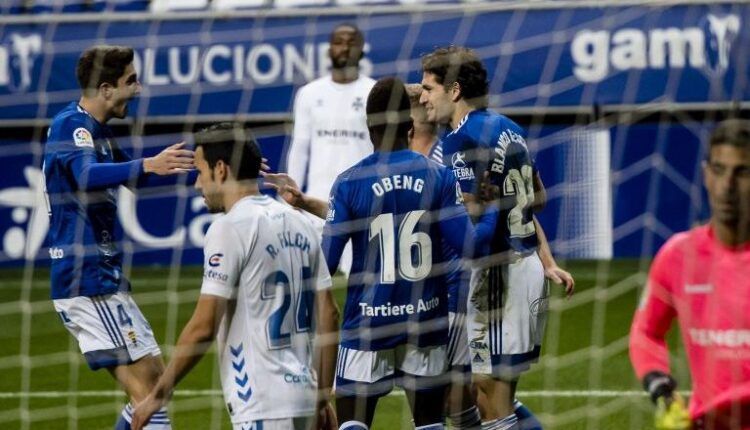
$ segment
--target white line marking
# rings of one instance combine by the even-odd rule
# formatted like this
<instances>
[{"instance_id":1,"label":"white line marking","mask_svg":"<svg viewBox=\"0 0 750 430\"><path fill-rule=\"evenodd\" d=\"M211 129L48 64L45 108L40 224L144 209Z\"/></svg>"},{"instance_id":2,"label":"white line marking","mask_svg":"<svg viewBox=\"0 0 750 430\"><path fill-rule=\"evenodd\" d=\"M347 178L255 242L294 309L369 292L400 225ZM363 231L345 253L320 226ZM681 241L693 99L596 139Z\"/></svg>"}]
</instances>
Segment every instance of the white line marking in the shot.
<instances>
[{"instance_id":1,"label":"white line marking","mask_svg":"<svg viewBox=\"0 0 750 430\"><path fill-rule=\"evenodd\" d=\"M648 393L638 390L530 390L516 392L519 398L594 398L629 397L645 397ZM95 397L126 397L122 391L114 390L90 390L86 391L44 391L22 392L0 392L0 399L41 398ZM222 390L177 390L174 395L181 397L222 396ZM404 396L403 390L395 390L389 395L394 396ZM684 395L689 396L691 391L679 391Z\"/></svg>"}]
</instances>

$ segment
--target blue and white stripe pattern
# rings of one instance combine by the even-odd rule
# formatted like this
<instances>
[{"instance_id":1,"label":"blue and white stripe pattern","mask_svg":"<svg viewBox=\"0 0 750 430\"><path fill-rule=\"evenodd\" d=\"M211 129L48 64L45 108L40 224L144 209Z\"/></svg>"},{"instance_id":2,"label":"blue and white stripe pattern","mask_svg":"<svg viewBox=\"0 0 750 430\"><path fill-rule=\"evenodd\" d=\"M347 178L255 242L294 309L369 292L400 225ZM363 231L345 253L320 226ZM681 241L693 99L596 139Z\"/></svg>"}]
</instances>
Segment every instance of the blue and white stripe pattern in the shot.
<instances>
[{"instance_id":1,"label":"blue and white stripe pattern","mask_svg":"<svg viewBox=\"0 0 750 430\"><path fill-rule=\"evenodd\" d=\"M494 266L488 270L488 281L489 329L489 335L490 351L492 355L498 355L502 354L502 316L503 290L502 267Z\"/></svg>"},{"instance_id":2,"label":"blue and white stripe pattern","mask_svg":"<svg viewBox=\"0 0 750 430\"><path fill-rule=\"evenodd\" d=\"M454 363L457 346L460 341L466 341L464 332L461 328L466 324L465 319L466 317L464 313L453 313L452 323L449 328L449 333L448 337L449 341L447 351L448 363Z\"/></svg>"},{"instance_id":3,"label":"blue and white stripe pattern","mask_svg":"<svg viewBox=\"0 0 750 430\"><path fill-rule=\"evenodd\" d=\"M115 317L108 305L107 306L106 299L102 296L94 296L90 298L97 313L115 348L122 347L126 347L126 343Z\"/></svg>"},{"instance_id":4,"label":"blue and white stripe pattern","mask_svg":"<svg viewBox=\"0 0 750 430\"><path fill-rule=\"evenodd\" d=\"M429 152L428 157L429 158L434 161L441 165L444 165L443 158L443 152L442 141L438 138L434 143Z\"/></svg>"},{"instance_id":5,"label":"blue and white stripe pattern","mask_svg":"<svg viewBox=\"0 0 750 430\"><path fill-rule=\"evenodd\" d=\"M344 373L346 369L346 365L349 352L349 349L339 346L337 359L336 376L344 378Z\"/></svg>"},{"instance_id":6,"label":"blue and white stripe pattern","mask_svg":"<svg viewBox=\"0 0 750 430\"><path fill-rule=\"evenodd\" d=\"M149 419L148 425L144 428L148 429L155 428L151 426L171 426L171 423L167 413L167 408L161 408ZM122 411L122 415L128 423L132 423L133 408L129 402Z\"/></svg>"}]
</instances>

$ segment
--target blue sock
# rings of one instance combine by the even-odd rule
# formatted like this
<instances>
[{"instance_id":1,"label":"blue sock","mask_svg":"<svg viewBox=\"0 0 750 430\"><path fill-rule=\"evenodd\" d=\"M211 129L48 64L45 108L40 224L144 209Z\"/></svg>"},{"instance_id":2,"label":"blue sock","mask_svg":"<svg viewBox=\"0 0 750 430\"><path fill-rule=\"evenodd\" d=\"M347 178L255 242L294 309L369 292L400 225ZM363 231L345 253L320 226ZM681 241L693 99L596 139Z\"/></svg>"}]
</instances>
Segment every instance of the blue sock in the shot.
<instances>
[{"instance_id":1,"label":"blue sock","mask_svg":"<svg viewBox=\"0 0 750 430\"><path fill-rule=\"evenodd\" d=\"M531 411L516 398L514 401L514 410L515 414L518 418L518 422L521 430L543 430L542 425Z\"/></svg>"},{"instance_id":2,"label":"blue sock","mask_svg":"<svg viewBox=\"0 0 750 430\"><path fill-rule=\"evenodd\" d=\"M126 417L124 411L120 415L115 425L114 430L131 430L131 426L130 419Z\"/></svg>"}]
</instances>

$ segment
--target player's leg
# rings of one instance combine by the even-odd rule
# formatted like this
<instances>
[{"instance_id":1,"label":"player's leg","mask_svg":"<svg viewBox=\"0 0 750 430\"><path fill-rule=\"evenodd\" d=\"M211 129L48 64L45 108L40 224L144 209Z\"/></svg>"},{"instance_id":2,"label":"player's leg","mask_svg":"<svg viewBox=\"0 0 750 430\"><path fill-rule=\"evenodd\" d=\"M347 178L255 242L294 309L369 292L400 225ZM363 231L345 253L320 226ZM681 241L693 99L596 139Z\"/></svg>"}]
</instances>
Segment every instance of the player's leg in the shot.
<instances>
[{"instance_id":1,"label":"player's leg","mask_svg":"<svg viewBox=\"0 0 750 430\"><path fill-rule=\"evenodd\" d=\"M392 390L394 382L394 355L393 350L374 351L360 351L339 346L338 352L335 384L336 406L336 413L340 429L357 430L366 430L372 425L374 414L379 398L386 395Z\"/></svg>"},{"instance_id":2,"label":"player's leg","mask_svg":"<svg viewBox=\"0 0 750 430\"><path fill-rule=\"evenodd\" d=\"M452 427L456 429L477 429L481 427L481 420L479 411L475 402L476 391L472 390L471 373L466 325L465 310L463 312L449 313L449 340L448 353L450 382L446 398L446 414Z\"/></svg>"},{"instance_id":3,"label":"player's leg","mask_svg":"<svg viewBox=\"0 0 750 430\"><path fill-rule=\"evenodd\" d=\"M113 329L121 333L127 346L130 358L129 362L106 368L110 373L117 380L129 397L130 403L125 406L116 425L116 430L129 430L132 413L132 406L143 400L149 393L164 371L164 362L150 326L129 293L118 293L99 300L99 306L103 313L110 313L115 323ZM146 427L149 430L164 430L172 428L165 406L154 414Z\"/></svg>"},{"instance_id":4,"label":"player's leg","mask_svg":"<svg viewBox=\"0 0 750 430\"><path fill-rule=\"evenodd\" d=\"M404 389L411 409L415 427L419 429L443 429L443 409L437 406L445 403L446 391L449 384L447 344L429 347L420 347L409 345L402 345L395 349L396 365L399 377L396 382Z\"/></svg>"},{"instance_id":5,"label":"player's leg","mask_svg":"<svg viewBox=\"0 0 750 430\"><path fill-rule=\"evenodd\" d=\"M515 391L519 376L530 368L531 364L538 360L546 319L548 291L541 262L536 254L532 254L504 267L500 277L503 293L501 325L493 331L499 334L491 338L495 344L492 348L493 374L494 383L479 387L486 393L488 418L494 418L505 413L509 404L518 420L520 429L540 429L541 425L528 408L515 403ZM500 397L491 397L489 393L493 388ZM503 410L497 411L499 405Z\"/></svg>"},{"instance_id":6,"label":"player's leg","mask_svg":"<svg viewBox=\"0 0 750 430\"><path fill-rule=\"evenodd\" d=\"M473 381L480 395L478 397L484 400L481 407L484 429L517 429L517 418L513 411L513 395L512 374L502 364L504 342L503 337L507 327L503 327L504 304L503 299L506 284L504 278L505 266L497 266L487 269L476 269L472 271L467 312L467 326Z\"/></svg>"},{"instance_id":7,"label":"player's leg","mask_svg":"<svg viewBox=\"0 0 750 430\"><path fill-rule=\"evenodd\" d=\"M104 296L74 298L54 300L54 306L68 331L77 339L81 350L91 370L107 369L121 384L133 401L142 399L158 379L164 368L159 349L150 327L128 293L119 293ZM119 417L117 425L121 428L129 428L129 416L132 412L130 405L126 405ZM150 428L169 428L169 420L165 411L161 411Z\"/></svg>"}]
</instances>

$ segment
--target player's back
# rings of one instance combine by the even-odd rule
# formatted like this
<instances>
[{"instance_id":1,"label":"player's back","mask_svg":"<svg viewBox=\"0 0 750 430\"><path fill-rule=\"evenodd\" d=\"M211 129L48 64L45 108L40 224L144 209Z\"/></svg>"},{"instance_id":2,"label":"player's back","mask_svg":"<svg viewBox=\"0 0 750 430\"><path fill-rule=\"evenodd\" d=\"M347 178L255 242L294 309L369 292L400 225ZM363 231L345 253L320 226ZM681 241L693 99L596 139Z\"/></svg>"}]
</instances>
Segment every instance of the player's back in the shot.
<instances>
[{"instance_id":1,"label":"player's back","mask_svg":"<svg viewBox=\"0 0 750 430\"><path fill-rule=\"evenodd\" d=\"M119 152L113 143L113 135L108 127L99 123L75 102L70 104L53 118L44 151L44 163L43 168L50 215L50 224L47 237L51 260L51 297L57 299L79 296L88 296L112 293L129 287L121 272L121 253L117 247L120 232L116 227L116 203L113 189L82 191L82 184L88 179L75 176L71 164L85 157L92 162L116 162Z\"/></svg>"},{"instance_id":2,"label":"player's back","mask_svg":"<svg viewBox=\"0 0 750 430\"><path fill-rule=\"evenodd\" d=\"M447 294L443 274L445 270L440 244L442 236L438 221L440 216L465 215L455 180L449 170L415 152L405 150L394 152L376 152L340 175L333 189L324 238L324 249L329 249L329 243L352 239L353 263L348 285L341 344L345 347L360 350L381 350L408 343L420 346L443 345L447 339Z\"/></svg>"},{"instance_id":3,"label":"player's back","mask_svg":"<svg viewBox=\"0 0 750 430\"><path fill-rule=\"evenodd\" d=\"M509 118L488 109L478 109L471 112L461 121L457 127L443 138L443 154L445 164L451 167L464 192L477 194L478 179L485 171L489 171L492 182L499 186L501 195L499 220L492 244L492 253L511 251L519 254L527 255L535 251L538 245L538 240L533 220L532 206L534 199L533 176L533 163L526 143L524 130Z\"/></svg>"},{"instance_id":4,"label":"player's back","mask_svg":"<svg viewBox=\"0 0 750 430\"><path fill-rule=\"evenodd\" d=\"M206 267L204 278L221 280L230 274L225 272L227 267L240 267L237 279L230 282L237 286L236 301L218 334L223 389L233 422L312 415L315 406L316 384L311 372L314 289L320 286L320 272L330 286L330 281L320 249L319 237L305 217L296 211L266 196L245 197L236 203L228 213L214 222L211 227L221 240L206 248Z\"/></svg>"}]
</instances>

